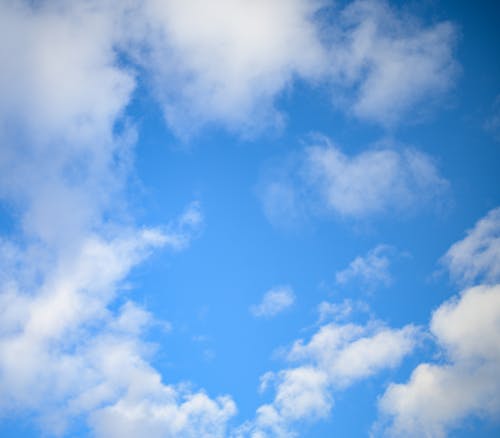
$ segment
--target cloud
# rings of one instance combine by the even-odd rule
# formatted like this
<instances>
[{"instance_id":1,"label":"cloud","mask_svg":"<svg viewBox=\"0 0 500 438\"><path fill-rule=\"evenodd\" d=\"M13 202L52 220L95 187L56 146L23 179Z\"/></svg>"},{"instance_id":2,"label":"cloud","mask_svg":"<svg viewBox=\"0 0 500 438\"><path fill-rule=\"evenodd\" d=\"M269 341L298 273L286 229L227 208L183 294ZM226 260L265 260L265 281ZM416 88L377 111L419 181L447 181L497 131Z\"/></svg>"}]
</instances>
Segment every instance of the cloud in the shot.
<instances>
[{"instance_id":1,"label":"cloud","mask_svg":"<svg viewBox=\"0 0 500 438\"><path fill-rule=\"evenodd\" d=\"M382 418L377 428L387 434L397 436L423 436L444 437L460 426L466 419L475 418L499 420L500 416L500 387L498 376L500 365L500 349L498 341L500 337L500 287L498 280L500 261L498 254L498 226L499 208L491 211L476 224L465 239L453 245L443 259L449 267L451 275L461 283L469 284L475 281L485 280L483 284L468 288L444 303L433 313L429 329L442 353L442 360L438 362L423 362L416 367L407 383L391 384L381 398L379 405Z\"/></svg>"},{"instance_id":2,"label":"cloud","mask_svg":"<svg viewBox=\"0 0 500 438\"><path fill-rule=\"evenodd\" d=\"M104 130L129 97L137 80L147 83L160 106L170 128L181 137L188 138L205 125L216 124L235 132L251 135L266 128L278 128L285 122L276 102L298 79L312 85L333 86L332 93L336 101L347 99L342 105L346 111L384 124L396 121L400 115L423 100L438 95L452 84L457 68L453 53L456 32L452 23L444 22L425 27L414 18L392 8L382 1L356 1L339 10L323 0L234 1L214 0L209 4L199 0L179 2L154 0L118 2L113 0L65 3L59 0L54 0L33 6L30 2L4 2L2 6L2 45L0 57L14 62L4 63L1 88L3 101L0 107L14 118L28 107L27 117L39 136L49 129L56 133L62 126L65 135L85 136L100 124ZM40 80L47 86L39 87Z\"/></svg>"},{"instance_id":3,"label":"cloud","mask_svg":"<svg viewBox=\"0 0 500 438\"><path fill-rule=\"evenodd\" d=\"M500 95L497 95L492 105L491 111L489 115L486 119L483 126L485 130L491 134L495 140L500 141Z\"/></svg>"},{"instance_id":4,"label":"cloud","mask_svg":"<svg viewBox=\"0 0 500 438\"><path fill-rule=\"evenodd\" d=\"M343 270L336 272L335 276L337 284L343 285L354 280L359 280L368 287L375 287L379 284L388 286L392 281L392 277L389 271L391 261L388 255L393 251L392 247L385 245L379 245L367 253L364 257L360 256L357 257L349 263L348 267Z\"/></svg>"},{"instance_id":5,"label":"cloud","mask_svg":"<svg viewBox=\"0 0 500 438\"><path fill-rule=\"evenodd\" d=\"M325 418L330 412L334 402L333 397L335 392L343 390L357 382L376 374L384 369L396 367L408 353L412 351L418 339L418 329L411 325L398 329L391 329L378 322L373 322L366 325L328 323L321 326L308 342L301 340L296 341L287 353L287 361L298 364L274 373L266 373L263 377L261 388L266 389L272 384L275 389L275 395L272 403L261 405L258 409L254 420L243 425L238 432L244 436L262 437L267 436L287 437L295 436L294 423Z\"/></svg>"},{"instance_id":6,"label":"cloud","mask_svg":"<svg viewBox=\"0 0 500 438\"><path fill-rule=\"evenodd\" d=\"M219 0L209 3L193 0L180 3L173 1L162 2L153 0L147 3L146 10L149 35L145 37L150 49L145 56L141 53L140 60L152 74L156 92L170 126L181 135L188 135L198 125L206 123L219 123L239 132L279 124L280 116L274 107L274 99L291 83L295 76L310 80L318 77L324 69L325 57L319 36L319 30L314 17L324 2L298 0L269 2L261 0L251 2L243 0L231 1Z\"/></svg>"},{"instance_id":7,"label":"cloud","mask_svg":"<svg viewBox=\"0 0 500 438\"><path fill-rule=\"evenodd\" d=\"M500 318L500 286L478 286L464 291L458 298L454 298L440 306L433 315L431 323L431 331L444 353L446 363L422 363L416 367L407 383L403 384L391 384L380 400L379 404L382 414L390 418L387 434L397 436L422 436L445 437L466 419L472 416L483 418L498 419L500 415L500 385L498 381L498 370L500 366L500 350L498 344L500 333L498 322Z\"/></svg>"},{"instance_id":8,"label":"cloud","mask_svg":"<svg viewBox=\"0 0 500 438\"><path fill-rule=\"evenodd\" d=\"M117 47L121 42L118 23L123 10L117 6L116 15L108 14L108 3L52 1L34 4L8 1L0 4L0 58L4 60L0 77L0 199L8 203L18 223L11 236L0 238L0 412L2 416L34 418L42 433L61 435L71 432L72 425L86 422L97 436L125 436L120 426L126 421L131 430L148 430L152 436L223 436L226 421L235 413L235 405L229 397L211 398L202 391L183 385L168 385L149 363L155 347L141 339L148 328L157 322L149 312L123 296L124 283L129 273L157 248L184 249L199 232L202 222L200 206L194 202L179 218L164 226L155 227L136 225L127 206L126 190L131 168L135 133L125 114L136 84L135 74L120 59Z\"/></svg>"},{"instance_id":9,"label":"cloud","mask_svg":"<svg viewBox=\"0 0 500 438\"><path fill-rule=\"evenodd\" d=\"M324 301L318 305L319 323L323 323L328 320L339 321L345 321L355 312L369 312L369 306L365 303L361 301L353 301L349 299L345 299L339 303L335 303Z\"/></svg>"},{"instance_id":10,"label":"cloud","mask_svg":"<svg viewBox=\"0 0 500 438\"><path fill-rule=\"evenodd\" d=\"M156 248L167 247L176 250L186 248L203 226L200 206L194 202L179 219L161 227L137 226L127 205L126 190L131 171L136 133L127 111L139 83L149 86L162 108L170 128L183 137L204 125L214 123L239 132L249 132L282 123L275 101L298 77L312 83L331 79L330 50L323 40L317 17L323 3L302 0L214 2L136 1L5 1L0 3L0 95L0 198L11 205L18 223L14 236L0 240L0 408L5 416L20 412L35 418L45 433L64 434L68 426L83 418L97 436L124 436L141 431L153 436L224 436L227 421L237 410L228 396L211 398L202 391L165 383L149 363L154 347L141 339L154 317L131 300L120 306L121 286L131 271ZM291 372L291 393L300 396L301 388L321 389L325 371L312 364L314 373ZM417 154L401 160L418 175L435 168ZM284 415L287 396L278 400L278 415ZM303 400L303 412L310 410L306 396ZM347 214L356 214L356 208L347 207Z\"/></svg>"},{"instance_id":11,"label":"cloud","mask_svg":"<svg viewBox=\"0 0 500 438\"><path fill-rule=\"evenodd\" d=\"M500 208L495 208L489 212L486 216L477 222L472 230L469 230L466 237L452 246L440 261L449 269L452 278L462 284L468 285L480 282L492 284L500 281Z\"/></svg>"},{"instance_id":12,"label":"cloud","mask_svg":"<svg viewBox=\"0 0 500 438\"><path fill-rule=\"evenodd\" d=\"M299 156L293 159L284 160L282 167L278 166L263 177L259 185L259 193L265 213L271 222L280 224L282 220L294 219L299 220L310 214L331 213L346 217L360 218L392 211L406 212L414 210L432 201L440 200L447 192L448 182L441 176L432 158L424 153L409 148L395 149L387 147L373 148L353 156L346 155L327 138L319 137L316 145L306 147Z\"/></svg>"},{"instance_id":13,"label":"cloud","mask_svg":"<svg viewBox=\"0 0 500 438\"><path fill-rule=\"evenodd\" d=\"M341 10L324 1L286 0L273 1L217 0L207 5L204 1L192 0L184 2L149 0L139 12L143 22L135 58L152 78L156 95L163 109L168 125L181 136L188 136L198 127L208 123L218 123L232 130L246 133L283 124L276 102L297 78L312 84L333 85L332 93L336 101L344 100L342 108L360 117L384 124L395 123L406 112L425 99L434 98L446 91L453 84L458 68L453 55L457 31L450 22L442 22L427 26L418 22L416 18L392 8L384 1L354 1Z\"/></svg>"},{"instance_id":14,"label":"cloud","mask_svg":"<svg viewBox=\"0 0 500 438\"><path fill-rule=\"evenodd\" d=\"M457 38L457 30L453 24L446 21L426 26L418 21L415 17L391 7L387 1L357 0L347 5L339 14L337 25L333 30L333 40L331 52L331 71L334 82L339 85L335 90L342 95L343 90L348 90L343 100L336 97L343 106L347 103L355 116L387 125L393 125L424 99L431 100L448 90L453 84L459 69L454 57L454 48Z\"/></svg>"},{"instance_id":15,"label":"cloud","mask_svg":"<svg viewBox=\"0 0 500 438\"><path fill-rule=\"evenodd\" d=\"M256 317L273 317L291 307L295 301L295 295L290 286L277 286L266 292L263 297L260 304L251 306L250 311Z\"/></svg>"}]
</instances>

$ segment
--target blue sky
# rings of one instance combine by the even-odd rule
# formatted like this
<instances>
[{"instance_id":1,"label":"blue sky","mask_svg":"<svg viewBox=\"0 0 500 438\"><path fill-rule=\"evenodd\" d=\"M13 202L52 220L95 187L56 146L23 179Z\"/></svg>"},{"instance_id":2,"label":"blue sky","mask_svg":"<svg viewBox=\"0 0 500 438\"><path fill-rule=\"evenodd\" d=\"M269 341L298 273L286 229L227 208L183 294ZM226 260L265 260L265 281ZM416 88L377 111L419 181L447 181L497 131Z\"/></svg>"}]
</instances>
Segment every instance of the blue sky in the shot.
<instances>
[{"instance_id":1,"label":"blue sky","mask_svg":"<svg viewBox=\"0 0 500 438\"><path fill-rule=\"evenodd\" d=\"M265 0L27 1L1 0L0 5L0 385L0 437L60 436L131 437L492 437L500 434L500 108L499 9L495 2L358 0L352 1Z\"/></svg>"}]
</instances>

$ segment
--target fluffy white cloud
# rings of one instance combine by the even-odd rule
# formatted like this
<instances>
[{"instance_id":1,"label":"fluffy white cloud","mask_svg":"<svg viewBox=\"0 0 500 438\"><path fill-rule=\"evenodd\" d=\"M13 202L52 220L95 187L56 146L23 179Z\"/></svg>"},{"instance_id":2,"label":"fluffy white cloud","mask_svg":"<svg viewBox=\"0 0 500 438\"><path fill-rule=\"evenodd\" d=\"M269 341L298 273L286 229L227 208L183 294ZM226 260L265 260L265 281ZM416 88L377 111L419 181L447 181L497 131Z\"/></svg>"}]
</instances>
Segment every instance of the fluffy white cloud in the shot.
<instances>
[{"instance_id":1,"label":"fluffy white cloud","mask_svg":"<svg viewBox=\"0 0 500 438\"><path fill-rule=\"evenodd\" d=\"M390 417L391 421L387 431L389 435L400 436L423 436L444 437L465 419L471 416L499 419L500 413L500 385L498 379L498 371L500 367L500 349L498 341L500 337L500 286L478 286L464 291L459 298L454 298L440 306L434 314L431 323L431 331L444 352L447 361L443 364L433 363L422 363L413 372L408 383L390 385L380 401L380 408L383 414Z\"/></svg>"},{"instance_id":2,"label":"fluffy white cloud","mask_svg":"<svg viewBox=\"0 0 500 438\"><path fill-rule=\"evenodd\" d=\"M266 373L263 377L261 389L266 389L272 383L276 391L273 401L258 408L255 420L242 426L239 432L242 436L263 437L270 436L285 437L295 436L294 423L298 421L309 421L326 417L332 408L334 393L375 374L386 368L396 367L407 354L412 351L419 336L418 331L414 326L407 326L400 329L390 329L376 321L365 326L350 324L341 325L334 323L323 324L307 343L302 340L296 341L288 353L287 358L289 362L299 364L275 373Z\"/></svg>"},{"instance_id":3,"label":"fluffy white cloud","mask_svg":"<svg viewBox=\"0 0 500 438\"><path fill-rule=\"evenodd\" d=\"M447 21L428 26L417 22L416 18L390 7L385 1L358 0L339 10L323 0L234 1L215 0L208 3L198 0L181 2L150 0L145 5L143 12L144 28L136 58L151 74L168 123L181 135L189 135L195 125L216 122L239 131L249 131L281 123L281 116L275 108L275 100L297 78L314 83L336 84L333 91L335 101L347 96L347 110L358 116L386 124L396 122L404 112L423 100L440 94L451 86L457 69L453 56L456 29Z\"/></svg>"},{"instance_id":4,"label":"fluffy white cloud","mask_svg":"<svg viewBox=\"0 0 500 438\"><path fill-rule=\"evenodd\" d=\"M343 285L353 280L359 279L364 284L369 287L374 287L379 284L388 285L392 282L392 277L389 270L390 266L390 254L394 248L386 245L379 245L370 251L364 256L359 256L350 262L347 268L336 273L335 277L338 284Z\"/></svg>"},{"instance_id":5,"label":"fluffy white cloud","mask_svg":"<svg viewBox=\"0 0 500 438\"><path fill-rule=\"evenodd\" d=\"M216 123L243 132L281 121L273 102L297 76L308 81L331 77L332 52L321 38L316 16L323 3L302 0L284 1L188 1L67 1L57 0L39 2L6 0L0 3L0 145L0 198L10 203L19 221L18 235L0 242L0 410L33 413L47 432L62 433L75 417L85 417L98 436L124 436L141 431L153 436L223 436L228 418L235 413L235 405L227 396L211 400L206 394L163 383L160 375L147 363L152 347L142 341L140 335L154 317L131 302L116 311L110 310L128 273L156 247L185 248L203 223L198 204L193 204L180 219L162 229L134 226L123 195L131 165L135 130L125 114L139 79L151 84L170 126L181 135L206 123ZM288 387L298 398L303 387L313 393L322 386L324 372L315 366L316 373L291 373L298 384ZM301 399L304 413L311 407L306 396ZM278 406L286 406L286 392ZM321 414L321 402L315 410Z\"/></svg>"},{"instance_id":6,"label":"fluffy white cloud","mask_svg":"<svg viewBox=\"0 0 500 438\"><path fill-rule=\"evenodd\" d=\"M354 115L362 118L389 125L399 121L406 112L424 99L431 100L451 87L459 68L452 56L457 34L455 27L449 22L441 22L427 27L410 15L391 7L387 1L365 0L357 0L346 6L340 13L336 28L333 29L333 39L330 64L334 81L341 86L351 88L352 95L347 94L341 104L345 105L345 99ZM341 87L338 92L342 93Z\"/></svg>"},{"instance_id":7,"label":"fluffy white cloud","mask_svg":"<svg viewBox=\"0 0 500 438\"><path fill-rule=\"evenodd\" d=\"M454 244L448 251L442 259L442 261L449 270L452 278L462 284L483 283L495 283L500 281L500 207L492 210L483 218L476 223L473 229L469 231L467 236L462 240Z\"/></svg>"},{"instance_id":8,"label":"fluffy white cloud","mask_svg":"<svg viewBox=\"0 0 500 438\"><path fill-rule=\"evenodd\" d=\"M253 315L257 317L272 317L282 312L292 306L295 301L295 295L290 286L277 286L266 292L263 297L261 303L251 306L250 310Z\"/></svg>"},{"instance_id":9,"label":"fluffy white cloud","mask_svg":"<svg viewBox=\"0 0 500 438\"><path fill-rule=\"evenodd\" d=\"M312 84L335 84L333 92L335 101L349 95L346 109L359 116L385 123L391 121L418 102L448 88L452 81L456 67L453 57L454 27L446 22L430 26L419 24L415 18L392 9L383 1L359 0L339 10L323 0L280 0L274 1L214 0L209 3L198 0L179 2L173 0L79 1L69 3L53 0L33 5L29 2L6 1L2 3L0 59L4 60L0 85L3 97L0 109L14 116L29 107L25 116L41 136L50 128L54 133L62 126L65 135L86 136L100 124L104 130L129 97L137 77L147 78L171 128L179 135L188 137L204 124L216 123L235 131L247 133L282 124L282 116L276 108L276 101L297 78Z\"/></svg>"},{"instance_id":10,"label":"fluffy white cloud","mask_svg":"<svg viewBox=\"0 0 500 438\"><path fill-rule=\"evenodd\" d=\"M0 79L0 198L8 202L20 223L11 239L1 238L0 243L0 408L2 415L23 413L35 418L44 433L61 434L76 420L89 420L96 434L103 436L124 436L117 421L122 422L125 415L136 428L150 429L152 436L223 436L226 421L235 411L234 403L227 397L211 399L203 392L163 383L160 375L147 363L154 347L141 340L142 334L154 320L153 315L129 301L115 311L122 285L129 272L155 248L164 247L179 249L186 247L202 225L202 217L198 203L193 203L179 219L162 228L134 226L127 209L124 192L130 168L134 136L124 115L135 85L134 74L119 62L117 48L121 37L114 21L120 21L121 7L112 16L107 9L108 3L91 2L22 2L6 1L0 3L0 57L3 61Z\"/></svg>"},{"instance_id":11,"label":"fluffy white cloud","mask_svg":"<svg viewBox=\"0 0 500 438\"><path fill-rule=\"evenodd\" d=\"M181 135L189 135L197 125L216 122L238 131L252 131L263 126L280 124L280 116L274 108L274 99L297 77L309 80L320 77L324 71L327 58L319 37L319 26L314 18L324 2L299 0L256 1L238 0L216 0L209 2L191 0L182 2L150 0L146 3L145 14L148 26L145 39L150 51L140 53L137 58L153 76L156 91L170 126Z\"/></svg>"},{"instance_id":12,"label":"fluffy white cloud","mask_svg":"<svg viewBox=\"0 0 500 438\"><path fill-rule=\"evenodd\" d=\"M491 211L477 223L464 239L453 245L444 257L445 263L449 266L451 275L461 283L470 283L482 280L486 283L469 288L441 305L434 313L430 325L430 330L440 349L444 360L438 363L422 363L416 367L407 383L390 385L380 400L380 409L385 419L378 426L387 434L397 436L423 436L444 437L469 418L500 419L500 386L498 376L500 360L500 286L497 281L500 268L499 245L499 208Z\"/></svg>"},{"instance_id":13,"label":"fluffy white cloud","mask_svg":"<svg viewBox=\"0 0 500 438\"><path fill-rule=\"evenodd\" d=\"M439 200L448 190L448 182L442 178L432 158L424 153L408 148L399 149L379 147L351 156L344 153L328 139L321 137L317 139L318 145L307 147L299 157L292 157L284 161L283 167L274 169L266 174L260 184L259 192L266 215L273 223L282 223L287 220L299 220L308 214L327 213L331 212L347 217L361 218L371 214L380 214L389 210L403 212L415 210L429 202Z\"/></svg>"}]
</instances>

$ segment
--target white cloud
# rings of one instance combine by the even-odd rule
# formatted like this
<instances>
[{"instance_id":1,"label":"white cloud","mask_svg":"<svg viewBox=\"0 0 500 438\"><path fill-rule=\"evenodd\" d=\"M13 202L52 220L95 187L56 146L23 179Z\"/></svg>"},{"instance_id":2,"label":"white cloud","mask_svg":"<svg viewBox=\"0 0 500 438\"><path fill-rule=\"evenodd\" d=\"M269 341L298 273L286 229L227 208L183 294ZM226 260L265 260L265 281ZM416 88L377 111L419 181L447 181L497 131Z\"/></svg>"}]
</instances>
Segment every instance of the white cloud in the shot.
<instances>
[{"instance_id":1,"label":"white cloud","mask_svg":"<svg viewBox=\"0 0 500 438\"><path fill-rule=\"evenodd\" d=\"M458 67L454 59L453 51L457 35L456 27L448 21L426 26L418 22L416 18L391 6L386 1L358 0L349 4L341 11L337 26L333 31L331 70L335 82L342 87L351 87L352 95L347 95L346 99L355 115L362 118L389 125L399 121L403 115L424 99L431 100L451 87L458 72Z\"/></svg>"},{"instance_id":2,"label":"white cloud","mask_svg":"<svg viewBox=\"0 0 500 438\"><path fill-rule=\"evenodd\" d=\"M379 245L370 251L364 256L359 256L350 262L347 268L336 273L335 277L338 284L343 285L351 281L358 279L364 284L370 287L374 287L380 284L388 286L392 281L392 277L389 270L391 261L389 256L393 249L392 247L385 245Z\"/></svg>"},{"instance_id":3,"label":"white cloud","mask_svg":"<svg viewBox=\"0 0 500 438\"><path fill-rule=\"evenodd\" d=\"M0 57L3 61L0 79L0 198L9 202L20 224L11 239L0 239L0 411L2 415L24 414L35 419L44 433L62 435L74 422L88 421L96 434L103 436L124 436L118 423L128 418L130 427L147 430L154 436L223 436L226 421L235 411L234 403L227 397L211 399L203 392L163 383L160 375L147 362L155 348L141 340L142 333L155 321L150 313L129 301L116 311L123 283L131 270L156 248L183 249L196 236L202 223L199 204L193 203L180 218L163 229L135 226L127 208L124 192L130 168L134 134L124 115L135 85L135 74L120 63L117 53L121 7L110 16L107 3L57 1L36 3L6 1L0 3Z\"/></svg>"},{"instance_id":4,"label":"white cloud","mask_svg":"<svg viewBox=\"0 0 500 438\"><path fill-rule=\"evenodd\" d=\"M139 48L136 58L152 75L156 92L170 126L181 135L188 136L196 126L215 122L237 131L252 131L281 124L281 117L275 106L276 99L297 77L310 83L335 84L333 93L336 100L347 93L347 109L358 116L386 124L396 122L404 112L422 101L440 94L452 85L457 69L453 56L456 30L450 22L442 22L428 26L418 23L416 18L392 8L384 1L356 1L339 10L323 1L287 0L274 1L218 0L208 3L198 0L191 0L182 2L149 0L142 11L143 29L139 34ZM325 10L332 11L325 20L321 15Z\"/></svg>"},{"instance_id":5,"label":"white cloud","mask_svg":"<svg viewBox=\"0 0 500 438\"><path fill-rule=\"evenodd\" d=\"M260 304L251 306L250 311L256 317L273 317L291 307L295 301L295 295L290 286L277 286L266 292L263 297Z\"/></svg>"},{"instance_id":6,"label":"white cloud","mask_svg":"<svg viewBox=\"0 0 500 438\"><path fill-rule=\"evenodd\" d=\"M424 99L448 88L457 69L452 55L456 31L450 23L444 22L429 26L418 24L416 19L392 9L383 1L356 1L340 10L325 14L333 6L322 0L279 0L275 1L215 0L209 3L198 0L180 2L155 0L118 2L114 0L65 3L60 0L54 0L33 6L28 2L3 2L0 58L9 61L3 64L1 89L3 98L0 109L15 117L29 108L23 117L28 118L37 135L44 135L48 129L76 137L89 136L98 125L104 131L130 96L137 78L144 78L152 87L169 125L179 136L189 137L203 125L214 123L244 134L282 125L283 117L276 108L276 101L298 78L310 84L335 84L333 93L337 101L342 94L353 95L345 109L361 117L386 123ZM118 54L123 54L130 64L117 61Z\"/></svg>"},{"instance_id":7,"label":"white cloud","mask_svg":"<svg viewBox=\"0 0 500 438\"><path fill-rule=\"evenodd\" d=\"M454 244L448 251L442 259L442 263L448 268L453 279L462 284L483 283L495 283L500 281L500 207L492 210L483 218L476 223L473 229L468 231L467 236L462 240Z\"/></svg>"},{"instance_id":8,"label":"white cloud","mask_svg":"<svg viewBox=\"0 0 500 438\"><path fill-rule=\"evenodd\" d=\"M341 325L334 323L322 325L307 343L302 340L295 341L286 358L290 362L299 364L275 373L266 373L261 380L261 389L266 390L272 383L276 392L272 402L258 407L255 419L243 425L238 432L243 436L262 437L269 436L286 437L295 436L294 423L300 421L311 421L326 417L330 412L334 402L333 397L335 392L344 389L365 378L372 376L384 369L396 367L408 353L412 351L418 338L418 330L412 326L407 326L401 329L389 329L376 321L365 326L350 324Z\"/></svg>"},{"instance_id":9,"label":"white cloud","mask_svg":"<svg viewBox=\"0 0 500 438\"><path fill-rule=\"evenodd\" d=\"M12 240L2 239L0 247L0 410L32 413L48 433L62 433L75 417L84 417L98 436L126 436L123 426L132 434L139 430L153 436L224 436L226 422L235 412L234 403L227 397L211 399L205 393L163 383L160 375L147 363L153 347L140 340L141 334L153 317L132 302L115 311L110 310L128 273L156 247L185 248L203 224L199 206L194 203L179 220L162 229L134 226L124 195L136 132L126 113L138 80L149 78L170 126L181 135L206 123L215 123L243 132L281 123L274 101L297 76L310 82L328 77L329 61L315 16L322 4L303 0L214 2L136 1L6 1L0 3L0 143L0 198L11 203L19 220L19 233ZM323 370L318 373L290 373L299 384L290 386L291 393L300 396L300 388L321 389ZM305 412L312 408L306 397L300 399ZM416 157L418 169L433 169ZM287 397L278 402L282 416Z\"/></svg>"},{"instance_id":10,"label":"white cloud","mask_svg":"<svg viewBox=\"0 0 500 438\"><path fill-rule=\"evenodd\" d=\"M407 383L389 385L379 404L383 419L377 427L388 435L401 436L423 436L444 437L461 426L464 421L471 418L487 418L495 420L500 419L500 386L498 376L500 365L500 286L497 282L500 263L498 250L499 208L491 211L477 223L465 239L453 245L445 256L444 261L449 267L452 276L462 283L470 284L475 281L485 280L485 284L469 288L442 304L433 314L430 325L430 330L442 354L443 360L436 363L422 363L416 367Z\"/></svg>"},{"instance_id":11,"label":"white cloud","mask_svg":"<svg viewBox=\"0 0 500 438\"><path fill-rule=\"evenodd\" d=\"M445 364L433 363L422 363L415 368L408 383L390 385L380 401L381 412L390 419L387 434L397 436L422 436L445 437L455 428L460 426L463 420L471 416L495 419L500 418L500 385L498 379L498 371L500 367L499 329L500 311L500 286L478 286L464 291L459 298L454 298L440 306L434 314L431 323L431 331L444 352L446 360Z\"/></svg>"},{"instance_id":12,"label":"white cloud","mask_svg":"<svg viewBox=\"0 0 500 438\"><path fill-rule=\"evenodd\" d=\"M350 156L344 153L327 138L319 137L317 145L307 147L297 159L284 160L283 169L274 170L265 175L259 187L259 192L266 215L274 224L290 218L300 218L308 214L328 213L332 212L345 217L360 218L389 211L404 213L413 211L424 205L442 199L448 188L448 182L441 176L432 158L424 153L408 148L398 149L378 147Z\"/></svg>"},{"instance_id":13,"label":"white cloud","mask_svg":"<svg viewBox=\"0 0 500 438\"><path fill-rule=\"evenodd\" d=\"M322 1L286 0L273 1L217 0L209 3L198 0L191 0L182 2L150 0L144 10L148 33L143 36L150 51L140 53L139 60L152 73L156 91L164 110L169 125L181 135L188 135L200 124L215 122L240 132L280 123L280 116L274 108L274 98L297 76L307 79L317 78L324 71L325 57L314 15L322 5Z\"/></svg>"}]
</instances>

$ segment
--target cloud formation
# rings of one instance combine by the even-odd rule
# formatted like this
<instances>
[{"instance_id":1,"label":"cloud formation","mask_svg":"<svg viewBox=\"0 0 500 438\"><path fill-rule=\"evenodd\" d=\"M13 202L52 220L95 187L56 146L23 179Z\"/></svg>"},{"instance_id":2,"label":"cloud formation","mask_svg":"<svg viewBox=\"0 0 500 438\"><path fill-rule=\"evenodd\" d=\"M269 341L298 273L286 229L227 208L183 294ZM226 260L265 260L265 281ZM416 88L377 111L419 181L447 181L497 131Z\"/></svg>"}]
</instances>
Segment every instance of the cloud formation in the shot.
<instances>
[{"instance_id":1,"label":"cloud formation","mask_svg":"<svg viewBox=\"0 0 500 438\"><path fill-rule=\"evenodd\" d=\"M412 351L418 339L418 329L410 325L406 326L401 329L391 329L378 322L372 322L366 325L328 323L321 326L308 342L301 340L296 341L287 353L287 361L298 364L275 373L269 372L262 377L261 389L265 391L271 384L275 391L272 403L261 405L258 409L254 420L243 425L239 432L241 436L264 437L286 437L297 436L294 431L295 423L325 418L330 412L333 405L335 392L345 389L357 382L376 374L384 369L396 367L408 353Z\"/></svg>"},{"instance_id":2,"label":"cloud formation","mask_svg":"<svg viewBox=\"0 0 500 438\"><path fill-rule=\"evenodd\" d=\"M177 221L157 227L136 226L127 207L125 190L131 167L135 135L125 113L135 85L135 75L120 63L117 48L117 32L112 15L106 14L104 7L92 2L43 2L39 4L6 1L0 4L0 57L4 60L0 77L0 142L0 196L9 206L18 222L12 236L0 238L0 408L2 415L28 414L45 434L64 435L74 423L86 420L97 436L124 436L121 425L127 417L131 431L148 430L152 436L223 436L226 420L235 413L235 404L227 397L211 399L203 392L164 383L160 375L148 362L155 348L141 339L155 319L149 312L122 296L123 283L130 272L156 248L183 249L195 237L202 223L199 205L194 202Z\"/></svg>"},{"instance_id":3,"label":"cloud formation","mask_svg":"<svg viewBox=\"0 0 500 438\"><path fill-rule=\"evenodd\" d=\"M500 386L498 382L498 371L500 367L500 350L498 345L500 312L500 286L479 286L466 290L458 297L454 298L440 306L433 315L431 323L431 332L444 353L445 363L422 363L416 367L407 383L390 385L380 400L379 405L382 413L391 419L386 433L391 436L404 436L415 437L422 436L445 437L464 420L470 417L495 419L500 415Z\"/></svg>"},{"instance_id":4,"label":"cloud formation","mask_svg":"<svg viewBox=\"0 0 500 438\"><path fill-rule=\"evenodd\" d=\"M386 245L378 245L367 253L365 256L359 256L352 260L346 268L340 271L336 272L335 276L337 284L342 285L354 280L359 280L365 285L372 288L380 284L388 286L392 281L392 277L389 270L390 266L390 254L394 248Z\"/></svg>"},{"instance_id":5,"label":"cloud formation","mask_svg":"<svg viewBox=\"0 0 500 438\"><path fill-rule=\"evenodd\" d=\"M253 316L258 317L273 317L291 307L295 301L295 295L290 286L278 286L271 289L265 293L260 303L256 305L251 306L250 310Z\"/></svg>"},{"instance_id":6,"label":"cloud formation","mask_svg":"<svg viewBox=\"0 0 500 438\"><path fill-rule=\"evenodd\" d=\"M371 40L388 45L397 58L372 59L365 54L351 60L353 74L341 70L352 47L359 47L358 32L347 29L330 32L345 35L332 42L322 36L324 22L319 19L324 3L304 0L204 1L50 1L38 2L5 0L0 5L0 95L0 198L11 206L18 221L14 237L0 240L0 408L4 413L23 412L34 415L44 432L63 435L74 419L83 419L97 436L185 436L224 436L227 422L237 409L228 396L214 398L182 385L168 385L149 363L153 347L141 339L154 318L148 311L121 296L121 286L131 271L156 248L184 249L198 233L203 222L199 205L194 202L176 222L156 227L135 225L125 194L132 166L136 129L127 112L139 84L150 87L171 129L182 137L210 123L244 133L282 124L276 101L297 77L311 84L337 82L338 86L361 89L354 101L354 114L385 122L386 116L374 117L371 111L376 103L384 113L392 105L399 110L413 105L426 93L440 89L450 77L452 31L447 24L434 28L415 27L409 44L374 33ZM307 150L307 181L336 213L357 216L369 212L382 210L422 189L431 189L442 183L428 157L415 152L377 151L352 159L330 146ZM347 340L336 347L340 357L367 356L355 375L337 360L332 372L314 351L314 342L294 347L294 355L305 364L278 374L276 402L259 410L258 428L266 427L266 411L280 427L295 415L324 414L330 403L326 388L369 375L384 366L393 366L411 347L412 329L393 330L332 327L317 338L345 331ZM405 64L422 66L423 75L404 77L399 93L388 94L384 85L392 78L391 67ZM365 8L368 2L356 2L363 11L353 29L387 17L392 24L395 13L386 7ZM390 177L371 190L380 164ZM434 51L419 50L423 40L442 55L438 65ZM384 192L391 183L401 184L396 194ZM378 357L371 346L380 343L387 346ZM291 414L290 402L300 400L298 414ZM370 67L368 76L359 76L366 62ZM346 9L343 20L356 13ZM417 57L406 46L417 46ZM308 394L321 396L310 402Z\"/></svg>"},{"instance_id":7,"label":"cloud formation","mask_svg":"<svg viewBox=\"0 0 500 438\"><path fill-rule=\"evenodd\" d=\"M500 281L500 207L492 210L483 218L476 223L473 229L469 230L466 237L452 246L444 256L441 261L448 269L452 278L461 284L469 285L471 284L486 283L493 284Z\"/></svg>"},{"instance_id":8,"label":"cloud formation","mask_svg":"<svg viewBox=\"0 0 500 438\"><path fill-rule=\"evenodd\" d=\"M355 116L387 125L393 125L424 99L431 100L448 90L453 84L459 69L454 57L454 47L458 32L452 23L446 22L425 25L412 16L391 6L386 1L366 0L357 0L347 5L339 14L337 25L333 30L331 70L333 79L340 87L336 91L342 94L344 86L351 90L339 105L347 104Z\"/></svg>"},{"instance_id":9,"label":"cloud formation","mask_svg":"<svg viewBox=\"0 0 500 438\"><path fill-rule=\"evenodd\" d=\"M430 202L440 200L448 191L448 182L439 174L439 170L430 156L410 148L396 149L385 147L373 148L352 156L346 154L328 139L319 137L314 145L306 147L300 155L284 161L282 167L278 166L267 174L260 183L259 192L265 213L271 222L279 224L285 220L299 220L312 214L324 213L334 213L343 217L361 218L371 215L383 214L389 210L403 212L413 211Z\"/></svg>"},{"instance_id":10,"label":"cloud formation","mask_svg":"<svg viewBox=\"0 0 500 438\"><path fill-rule=\"evenodd\" d=\"M485 283L466 289L440 306L432 315L430 330L443 356L443 362L423 362L416 367L407 383L391 384L381 398L379 405L385 424L379 426L386 434L394 436L422 436L445 437L468 418L481 418L498 419L500 415L500 387L498 376L500 365L500 349L498 341L500 337L500 287L497 276L500 268L498 230L498 208L491 211L479 221L463 240L453 245L444 258L453 277L463 285L477 281Z\"/></svg>"}]
</instances>

